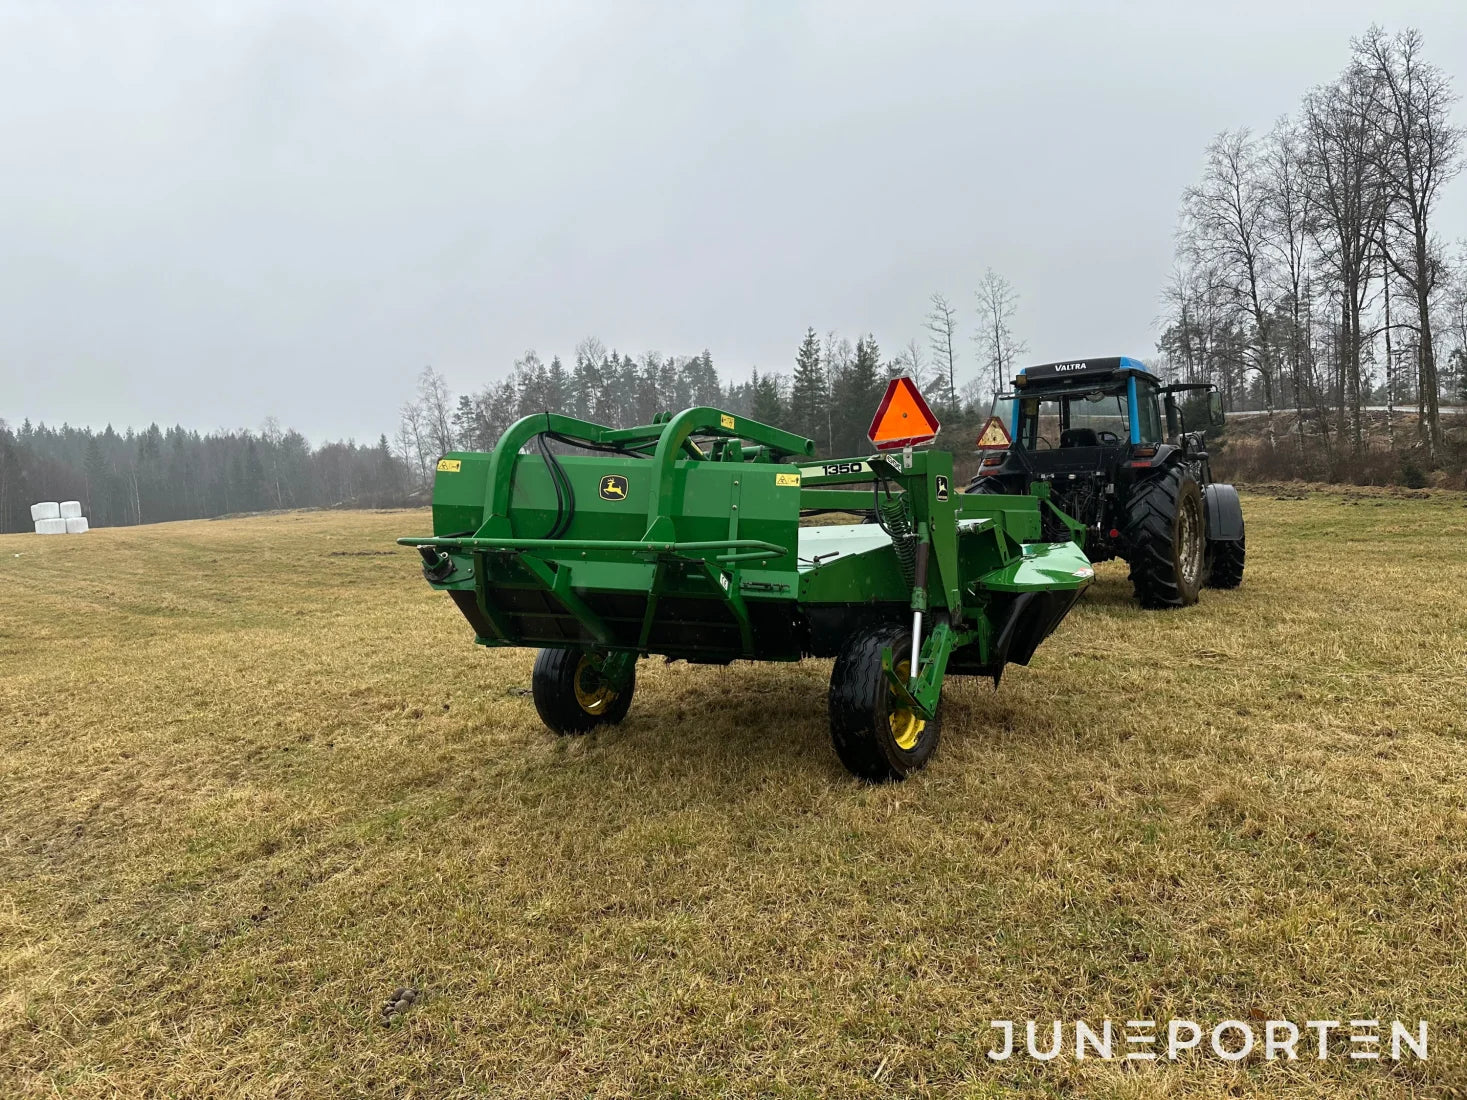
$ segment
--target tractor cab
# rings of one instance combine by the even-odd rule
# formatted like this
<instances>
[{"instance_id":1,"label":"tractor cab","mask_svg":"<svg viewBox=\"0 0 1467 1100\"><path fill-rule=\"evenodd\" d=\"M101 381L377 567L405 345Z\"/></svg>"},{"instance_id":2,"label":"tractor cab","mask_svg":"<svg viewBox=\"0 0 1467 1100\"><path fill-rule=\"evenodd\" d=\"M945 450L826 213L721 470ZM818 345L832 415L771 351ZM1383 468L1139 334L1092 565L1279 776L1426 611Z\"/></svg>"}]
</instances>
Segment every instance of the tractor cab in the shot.
<instances>
[{"instance_id":1,"label":"tractor cab","mask_svg":"<svg viewBox=\"0 0 1467 1100\"><path fill-rule=\"evenodd\" d=\"M1073 501L1081 515L1092 513L1109 471L1138 459L1146 466L1166 442L1161 406L1162 388L1158 379L1135 359L1123 357L1045 364L1021 369L1014 379L1014 393L999 397L999 416L1007 422L1009 441L1007 449L987 453L979 467L979 479L997 478L992 488L1024 493L1031 481L1059 482L1054 486L1065 495L1080 498Z\"/></svg>"},{"instance_id":2,"label":"tractor cab","mask_svg":"<svg viewBox=\"0 0 1467 1100\"><path fill-rule=\"evenodd\" d=\"M1040 536L1049 541L1072 537L1094 562L1120 556L1131 562L1139 596L1145 606L1178 606L1192 602L1202 582L1226 586L1233 577L1241 578L1242 512L1233 487L1213 484L1203 429L1222 425L1221 405L1209 384L1165 385L1136 358L1111 357L1051 363L1024 368L1016 374L1012 393L999 396L994 418L978 442L982 456L968 493L1038 495L1048 503ZM1166 542L1169 579L1157 581L1147 572L1151 545ZM1169 528L1164 538L1158 532L1159 516Z\"/></svg>"},{"instance_id":3,"label":"tractor cab","mask_svg":"<svg viewBox=\"0 0 1467 1100\"><path fill-rule=\"evenodd\" d=\"M1012 445L1026 452L1034 471L1051 472L1091 469L1136 445L1163 443L1157 380L1137 361L1125 358L1066 364L1052 364L1021 370L1015 379L1015 393L1011 401Z\"/></svg>"}]
</instances>

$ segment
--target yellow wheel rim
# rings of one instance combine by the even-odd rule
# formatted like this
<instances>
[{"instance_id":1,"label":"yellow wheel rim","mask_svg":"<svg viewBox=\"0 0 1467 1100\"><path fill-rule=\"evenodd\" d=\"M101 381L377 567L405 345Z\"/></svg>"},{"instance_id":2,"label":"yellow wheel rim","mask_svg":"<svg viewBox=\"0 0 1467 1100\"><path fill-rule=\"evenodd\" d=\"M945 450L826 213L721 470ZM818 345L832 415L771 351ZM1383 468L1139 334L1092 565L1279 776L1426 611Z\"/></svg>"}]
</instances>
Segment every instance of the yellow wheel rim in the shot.
<instances>
[{"instance_id":1,"label":"yellow wheel rim","mask_svg":"<svg viewBox=\"0 0 1467 1100\"><path fill-rule=\"evenodd\" d=\"M604 713L615 699L617 695L605 681L590 662L588 657L582 656L577 666L573 682L573 689L577 703L587 714L596 715Z\"/></svg>"},{"instance_id":2,"label":"yellow wheel rim","mask_svg":"<svg viewBox=\"0 0 1467 1100\"><path fill-rule=\"evenodd\" d=\"M909 752L916 748L926 724L914 711L898 702L897 696L888 688L888 724L896 745L904 751ZM900 678L907 679L910 675L910 660L903 660L895 666L895 671Z\"/></svg>"}]
</instances>

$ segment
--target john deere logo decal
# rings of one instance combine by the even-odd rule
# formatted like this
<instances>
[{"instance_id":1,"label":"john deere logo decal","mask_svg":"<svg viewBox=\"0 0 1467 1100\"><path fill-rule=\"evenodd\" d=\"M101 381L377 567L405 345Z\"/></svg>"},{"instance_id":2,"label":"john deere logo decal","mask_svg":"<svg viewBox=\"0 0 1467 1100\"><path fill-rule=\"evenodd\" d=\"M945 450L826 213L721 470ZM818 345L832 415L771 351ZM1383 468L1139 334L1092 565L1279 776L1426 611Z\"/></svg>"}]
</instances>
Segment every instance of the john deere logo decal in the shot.
<instances>
[{"instance_id":1,"label":"john deere logo decal","mask_svg":"<svg viewBox=\"0 0 1467 1100\"><path fill-rule=\"evenodd\" d=\"M599 491L602 498L609 500L626 500L628 488L628 481L625 476L613 474L603 476L600 481Z\"/></svg>"},{"instance_id":2,"label":"john deere logo decal","mask_svg":"<svg viewBox=\"0 0 1467 1100\"><path fill-rule=\"evenodd\" d=\"M936 488L936 500L940 502L949 500L949 480L947 476L938 474L935 478Z\"/></svg>"}]
</instances>

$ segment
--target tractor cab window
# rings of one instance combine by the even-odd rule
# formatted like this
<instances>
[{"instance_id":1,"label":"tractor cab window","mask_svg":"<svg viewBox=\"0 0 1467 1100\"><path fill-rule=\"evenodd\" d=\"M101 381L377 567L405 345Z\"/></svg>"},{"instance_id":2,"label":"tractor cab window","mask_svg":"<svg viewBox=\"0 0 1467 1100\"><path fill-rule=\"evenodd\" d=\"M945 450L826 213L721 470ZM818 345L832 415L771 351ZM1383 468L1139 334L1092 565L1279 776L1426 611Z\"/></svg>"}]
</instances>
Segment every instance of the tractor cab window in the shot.
<instances>
[{"instance_id":1,"label":"tractor cab window","mask_svg":"<svg viewBox=\"0 0 1467 1100\"><path fill-rule=\"evenodd\" d=\"M1091 446L1129 441L1128 403L1124 393L1095 392L1079 397L1071 397L1066 402L1068 415L1060 446Z\"/></svg>"},{"instance_id":2,"label":"tractor cab window","mask_svg":"<svg viewBox=\"0 0 1467 1100\"><path fill-rule=\"evenodd\" d=\"M1165 438L1158 403L1158 393L1153 385L1138 382L1137 391L1137 403L1139 440L1143 443L1162 443Z\"/></svg>"},{"instance_id":3,"label":"tractor cab window","mask_svg":"<svg viewBox=\"0 0 1467 1100\"><path fill-rule=\"evenodd\" d=\"M1018 445L1026 450L1063 449L1088 446L1111 445L1128 442L1130 429L1126 393L1122 390L1118 392L1096 391L1046 397L1023 398L1020 403L1019 434Z\"/></svg>"},{"instance_id":4,"label":"tractor cab window","mask_svg":"<svg viewBox=\"0 0 1467 1100\"><path fill-rule=\"evenodd\" d=\"M1020 448L1030 451L1057 447L1061 433L1059 405L1057 401L1036 399L1022 399L1020 403L1019 432L1016 443Z\"/></svg>"}]
</instances>

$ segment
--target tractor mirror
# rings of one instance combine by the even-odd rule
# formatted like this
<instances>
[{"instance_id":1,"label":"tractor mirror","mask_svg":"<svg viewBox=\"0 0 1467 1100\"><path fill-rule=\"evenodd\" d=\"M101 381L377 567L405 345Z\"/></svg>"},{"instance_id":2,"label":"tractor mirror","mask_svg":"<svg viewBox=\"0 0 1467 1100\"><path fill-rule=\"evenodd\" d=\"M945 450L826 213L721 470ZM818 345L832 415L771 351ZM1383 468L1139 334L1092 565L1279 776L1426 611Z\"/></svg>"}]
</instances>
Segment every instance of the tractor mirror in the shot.
<instances>
[{"instance_id":1,"label":"tractor mirror","mask_svg":"<svg viewBox=\"0 0 1467 1100\"><path fill-rule=\"evenodd\" d=\"M1209 421L1211 426L1220 429L1225 425L1225 415L1223 410L1221 396L1217 391L1213 390L1208 393L1208 405Z\"/></svg>"}]
</instances>

